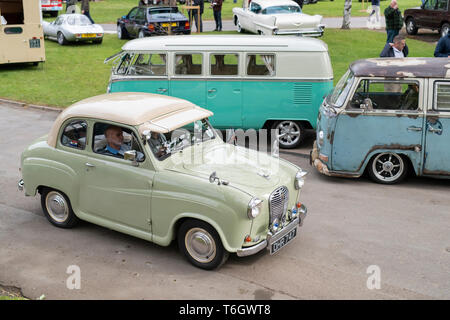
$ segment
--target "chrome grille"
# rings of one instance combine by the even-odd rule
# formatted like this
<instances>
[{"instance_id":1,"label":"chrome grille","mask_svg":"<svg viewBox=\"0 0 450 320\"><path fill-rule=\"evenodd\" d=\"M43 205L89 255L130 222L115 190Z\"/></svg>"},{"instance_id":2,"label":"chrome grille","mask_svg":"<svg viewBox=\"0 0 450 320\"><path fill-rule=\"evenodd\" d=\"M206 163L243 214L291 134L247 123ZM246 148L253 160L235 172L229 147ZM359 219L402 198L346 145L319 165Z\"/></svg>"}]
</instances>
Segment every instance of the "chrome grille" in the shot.
<instances>
[{"instance_id":1,"label":"chrome grille","mask_svg":"<svg viewBox=\"0 0 450 320\"><path fill-rule=\"evenodd\" d=\"M277 217L280 222L284 221L283 217L287 210L289 198L289 191L286 186L281 186L273 191L270 196L269 201L270 223L272 223Z\"/></svg>"}]
</instances>

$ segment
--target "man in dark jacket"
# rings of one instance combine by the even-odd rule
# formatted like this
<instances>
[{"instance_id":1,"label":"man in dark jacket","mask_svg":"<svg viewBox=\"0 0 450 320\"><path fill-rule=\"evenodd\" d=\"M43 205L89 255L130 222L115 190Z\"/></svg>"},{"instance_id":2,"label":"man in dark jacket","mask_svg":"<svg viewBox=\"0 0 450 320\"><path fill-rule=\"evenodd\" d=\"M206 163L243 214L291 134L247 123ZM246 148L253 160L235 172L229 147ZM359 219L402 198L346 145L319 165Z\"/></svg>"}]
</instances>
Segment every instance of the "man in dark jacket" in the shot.
<instances>
[{"instance_id":1,"label":"man in dark jacket","mask_svg":"<svg viewBox=\"0 0 450 320\"><path fill-rule=\"evenodd\" d=\"M92 23L94 24L95 23L91 17L90 15L89 0L82 0L81 9L81 13L88 17L91 22Z\"/></svg>"},{"instance_id":2,"label":"man in dark jacket","mask_svg":"<svg viewBox=\"0 0 450 320\"><path fill-rule=\"evenodd\" d=\"M449 57L450 55L450 34L449 32L446 36L442 37L441 37L436 46L434 54L435 57Z\"/></svg>"},{"instance_id":3,"label":"man in dark jacket","mask_svg":"<svg viewBox=\"0 0 450 320\"><path fill-rule=\"evenodd\" d=\"M212 0L211 6L213 10L214 17L216 25L216 29L213 31L222 31L222 24L221 13L223 0Z\"/></svg>"},{"instance_id":4,"label":"man in dark jacket","mask_svg":"<svg viewBox=\"0 0 450 320\"><path fill-rule=\"evenodd\" d=\"M403 58L408 56L409 50L407 44L406 46L406 41L405 37L401 35L396 35L393 40L393 43L386 43L386 44L380 55L380 57L392 57Z\"/></svg>"},{"instance_id":5,"label":"man in dark jacket","mask_svg":"<svg viewBox=\"0 0 450 320\"><path fill-rule=\"evenodd\" d=\"M398 7L397 1L396 0L392 0L389 6L386 8L384 12L386 24L387 40L386 42L389 43L393 42L393 39L397 34L398 36L399 32L403 26L403 18L401 12Z\"/></svg>"},{"instance_id":6,"label":"man in dark jacket","mask_svg":"<svg viewBox=\"0 0 450 320\"><path fill-rule=\"evenodd\" d=\"M199 18L198 15L198 10L193 8L192 13L194 17L194 18L197 31L203 32L202 17L202 16L204 9L204 0L194 0L193 3L194 6L199 6L200 8L200 16ZM200 18L200 21L198 21L199 19Z\"/></svg>"}]
</instances>

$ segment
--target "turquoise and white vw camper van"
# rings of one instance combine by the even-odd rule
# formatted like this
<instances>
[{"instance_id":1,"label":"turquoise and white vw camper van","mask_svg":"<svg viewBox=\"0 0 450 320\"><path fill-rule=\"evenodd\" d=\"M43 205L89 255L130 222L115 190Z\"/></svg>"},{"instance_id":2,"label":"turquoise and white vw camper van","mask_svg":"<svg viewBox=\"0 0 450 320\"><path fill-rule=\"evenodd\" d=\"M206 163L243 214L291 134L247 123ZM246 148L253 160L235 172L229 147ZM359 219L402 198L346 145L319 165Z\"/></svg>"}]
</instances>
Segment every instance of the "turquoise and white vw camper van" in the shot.
<instances>
[{"instance_id":1,"label":"turquoise and white vw camper van","mask_svg":"<svg viewBox=\"0 0 450 320\"><path fill-rule=\"evenodd\" d=\"M127 42L122 48L121 52L104 61L115 60L107 92L144 92L164 94L185 99L214 112L211 122L218 129L238 128L247 129L279 129L280 133L279 143L281 148L295 148L302 142L305 129L315 129L318 110L323 98L333 88L333 73L326 43L320 40L293 36L277 37L242 35L244 36L223 36L207 35L203 36L174 36L138 39Z\"/></svg>"}]
</instances>

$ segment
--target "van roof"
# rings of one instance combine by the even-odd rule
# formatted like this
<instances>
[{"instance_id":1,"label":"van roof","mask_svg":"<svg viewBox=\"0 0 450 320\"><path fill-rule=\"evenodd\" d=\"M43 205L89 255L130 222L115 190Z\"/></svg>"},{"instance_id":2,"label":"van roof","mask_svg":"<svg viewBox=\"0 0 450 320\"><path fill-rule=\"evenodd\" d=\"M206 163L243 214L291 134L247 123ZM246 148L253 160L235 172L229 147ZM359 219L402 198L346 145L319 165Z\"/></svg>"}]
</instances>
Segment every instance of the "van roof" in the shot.
<instances>
[{"instance_id":1,"label":"van roof","mask_svg":"<svg viewBox=\"0 0 450 320\"><path fill-rule=\"evenodd\" d=\"M446 58L375 58L373 59L364 59L355 61L350 65L350 69L355 76L366 77L407 78L415 77L430 78L450 78L450 59Z\"/></svg>"},{"instance_id":2,"label":"van roof","mask_svg":"<svg viewBox=\"0 0 450 320\"><path fill-rule=\"evenodd\" d=\"M135 92L129 93L112 93L99 95L82 100L76 103L62 111L55 121L49 134L47 140L49 145L55 147L58 134L61 125L67 120L71 118L87 118L111 121L134 126L140 126L140 130L149 129L147 130L165 133L197 120L212 116L212 112L202 108L186 100L168 96L146 93L139 93Z\"/></svg>"},{"instance_id":3,"label":"van roof","mask_svg":"<svg viewBox=\"0 0 450 320\"><path fill-rule=\"evenodd\" d=\"M216 50L227 51L251 51L255 52L262 51L287 51L324 52L328 51L327 45L322 41L317 39L295 36L272 36L238 35L192 35L190 36L180 35L178 36L173 36L151 37L132 40L126 43L121 49L125 51L158 51L183 50L194 51L198 50L203 51L212 51Z\"/></svg>"}]
</instances>

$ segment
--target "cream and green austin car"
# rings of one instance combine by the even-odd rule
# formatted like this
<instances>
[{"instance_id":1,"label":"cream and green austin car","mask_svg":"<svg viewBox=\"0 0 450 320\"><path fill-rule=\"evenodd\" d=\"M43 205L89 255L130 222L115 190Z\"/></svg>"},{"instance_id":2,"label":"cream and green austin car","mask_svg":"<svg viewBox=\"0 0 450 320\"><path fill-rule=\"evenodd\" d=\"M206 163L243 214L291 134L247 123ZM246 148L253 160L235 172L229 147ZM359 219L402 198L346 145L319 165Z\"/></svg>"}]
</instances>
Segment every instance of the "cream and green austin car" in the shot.
<instances>
[{"instance_id":1,"label":"cream and green austin car","mask_svg":"<svg viewBox=\"0 0 450 320\"><path fill-rule=\"evenodd\" d=\"M72 227L80 219L166 246L176 239L181 251L191 263L200 268L213 269L225 262L230 252L245 257L267 248L272 255L296 237L298 227L306 216L306 207L298 201L306 172L291 163L264 153L225 143L211 126L208 120L212 113L185 100L167 96L144 93L112 93L85 99L64 110L57 118L49 134L36 140L21 155L22 178L18 186L28 196L35 196L39 191L44 214L53 225L64 228Z\"/></svg>"}]
</instances>

